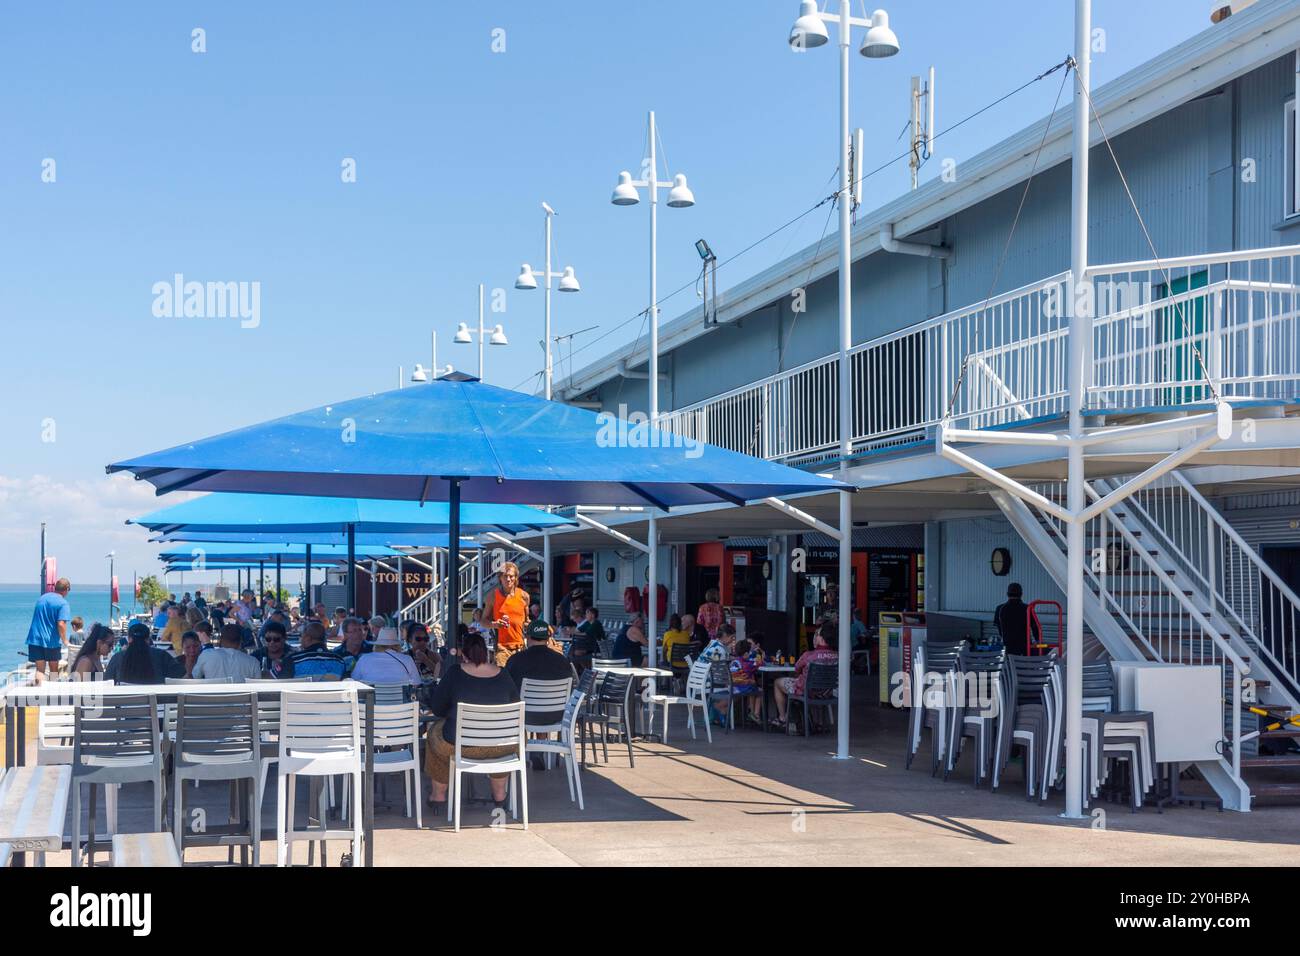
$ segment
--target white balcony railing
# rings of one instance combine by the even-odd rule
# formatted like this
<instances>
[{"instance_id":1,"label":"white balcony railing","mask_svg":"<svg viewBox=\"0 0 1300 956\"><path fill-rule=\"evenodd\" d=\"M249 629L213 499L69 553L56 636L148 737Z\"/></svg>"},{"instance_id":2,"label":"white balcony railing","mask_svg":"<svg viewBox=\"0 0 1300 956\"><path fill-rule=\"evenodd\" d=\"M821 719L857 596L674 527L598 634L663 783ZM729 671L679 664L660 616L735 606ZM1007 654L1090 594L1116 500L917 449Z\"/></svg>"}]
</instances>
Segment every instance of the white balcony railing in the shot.
<instances>
[{"instance_id":1,"label":"white balcony railing","mask_svg":"<svg viewBox=\"0 0 1300 956\"><path fill-rule=\"evenodd\" d=\"M1092 294L1095 317L1087 408L1098 413L1151 410L1209 401L1206 372L1219 395L1238 400L1287 400L1300 395L1300 246L1093 267L1084 294ZM1063 273L855 346L851 351L854 453L925 441L945 415L961 428L991 428L1063 415L1066 409L1069 273ZM834 354L660 416L665 430L767 459L806 463L838 455L838 356Z\"/></svg>"}]
</instances>

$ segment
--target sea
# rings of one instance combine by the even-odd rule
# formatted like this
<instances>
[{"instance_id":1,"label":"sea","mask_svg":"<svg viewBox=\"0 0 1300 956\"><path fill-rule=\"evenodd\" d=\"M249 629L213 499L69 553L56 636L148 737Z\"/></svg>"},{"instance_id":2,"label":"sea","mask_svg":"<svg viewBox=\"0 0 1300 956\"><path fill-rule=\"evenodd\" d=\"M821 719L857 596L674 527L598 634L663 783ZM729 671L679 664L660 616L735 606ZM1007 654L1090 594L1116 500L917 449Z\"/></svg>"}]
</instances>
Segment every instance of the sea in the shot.
<instances>
[{"instance_id":1,"label":"sea","mask_svg":"<svg viewBox=\"0 0 1300 956\"><path fill-rule=\"evenodd\" d=\"M26 638L35 602L39 596L37 584L0 584L0 675L21 666L27 659ZM108 622L110 589L107 585L93 586L74 586L68 597L73 617L80 616L84 619L86 631L96 621ZM129 581L127 593L122 595L129 601ZM129 606L123 610L131 611Z\"/></svg>"}]
</instances>

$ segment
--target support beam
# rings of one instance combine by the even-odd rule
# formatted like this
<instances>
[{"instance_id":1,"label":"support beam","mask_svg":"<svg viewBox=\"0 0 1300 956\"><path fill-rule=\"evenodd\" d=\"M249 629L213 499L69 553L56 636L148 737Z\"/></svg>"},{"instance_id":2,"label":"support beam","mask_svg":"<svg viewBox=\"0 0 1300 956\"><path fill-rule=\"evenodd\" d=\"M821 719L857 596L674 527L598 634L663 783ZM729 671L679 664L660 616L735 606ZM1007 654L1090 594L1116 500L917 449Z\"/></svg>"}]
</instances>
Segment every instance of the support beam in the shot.
<instances>
[{"instance_id":1,"label":"support beam","mask_svg":"<svg viewBox=\"0 0 1300 956\"><path fill-rule=\"evenodd\" d=\"M1073 520L1072 513L1038 493L1005 476L976 459L945 444L941 438L937 443L941 457L948 459L1013 495L1067 523Z\"/></svg>"},{"instance_id":2,"label":"support beam","mask_svg":"<svg viewBox=\"0 0 1300 956\"><path fill-rule=\"evenodd\" d=\"M645 554L649 554L651 549L648 545L642 543L619 531L613 529L579 512L574 516L579 523L605 534Z\"/></svg>"},{"instance_id":3,"label":"support beam","mask_svg":"<svg viewBox=\"0 0 1300 956\"><path fill-rule=\"evenodd\" d=\"M513 541L501 534L496 532L486 532L484 537L501 544L514 549L534 560L541 562L543 561L543 556Z\"/></svg>"},{"instance_id":4,"label":"support beam","mask_svg":"<svg viewBox=\"0 0 1300 956\"><path fill-rule=\"evenodd\" d=\"M1079 516L1079 523L1085 523L1158 479L1218 441L1218 432L1210 431L1183 449L1163 459L1084 509Z\"/></svg>"},{"instance_id":5,"label":"support beam","mask_svg":"<svg viewBox=\"0 0 1300 956\"><path fill-rule=\"evenodd\" d=\"M550 531L543 530L543 558L542 567L543 591L541 613L542 619L550 622L553 627L558 626L559 622L554 620L554 612L553 561Z\"/></svg>"},{"instance_id":6,"label":"support beam","mask_svg":"<svg viewBox=\"0 0 1300 956\"><path fill-rule=\"evenodd\" d=\"M840 541L842 537L840 530L824 522L778 498L769 497L762 500L764 503L832 538L833 540Z\"/></svg>"}]
</instances>

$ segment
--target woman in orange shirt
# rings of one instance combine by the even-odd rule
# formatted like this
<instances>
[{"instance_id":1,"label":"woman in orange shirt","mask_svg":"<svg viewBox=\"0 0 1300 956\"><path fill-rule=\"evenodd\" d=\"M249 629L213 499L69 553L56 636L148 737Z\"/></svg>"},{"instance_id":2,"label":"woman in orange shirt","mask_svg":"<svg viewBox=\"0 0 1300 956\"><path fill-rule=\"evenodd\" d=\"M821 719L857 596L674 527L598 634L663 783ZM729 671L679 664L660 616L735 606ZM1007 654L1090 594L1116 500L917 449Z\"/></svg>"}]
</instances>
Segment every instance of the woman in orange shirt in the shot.
<instances>
[{"instance_id":1,"label":"woman in orange shirt","mask_svg":"<svg viewBox=\"0 0 1300 956\"><path fill-rule=\"evenodd\" d=\"M497 643L495 662L498 667L504 667L509 658L524 647L524 629L528 619L529 597L518 585L519 573L517 566L512 562L506 562L500 573L498 586L492 596L492 626L496 627Z\"/></svg>"}]
</instances>

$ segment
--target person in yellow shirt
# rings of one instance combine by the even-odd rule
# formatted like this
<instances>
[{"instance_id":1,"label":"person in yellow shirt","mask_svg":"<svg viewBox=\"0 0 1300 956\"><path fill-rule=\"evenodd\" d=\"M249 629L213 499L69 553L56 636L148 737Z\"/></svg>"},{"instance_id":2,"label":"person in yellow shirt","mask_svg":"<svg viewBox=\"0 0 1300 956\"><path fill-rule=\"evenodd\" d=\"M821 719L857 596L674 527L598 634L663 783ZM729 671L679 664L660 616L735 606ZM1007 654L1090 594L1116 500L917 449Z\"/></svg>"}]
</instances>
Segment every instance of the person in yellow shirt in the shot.
<instances>
[{"instance_id":1,"label":"person in yellow shirt","mask_svg":"<svg viewBox=\"0 0 1300 956\"><path fill-rule=\"evenodd\" d=\"M176 656L180 656L182 649L182 636L189 629L186 619L182 614L180 605L173 603L167 609L168 618L167 623L159 634L158 640L171 643Z\"/></svg>"},{"instance_id":2,"label":"person in yellow shirt","mask_svg":"<svg viewBox=\"0 0 1300 956\"><path fill-rule=\"evenodd\" d=\"M689 645L693 639L693 635L684 629L681 614L671 614L668 628L665 632L662 645L663 661L671 666L674 644ZM681 676L685 675L685 669L680 665L674 668L675 676Z\"/></svg>"}]
</instances>

